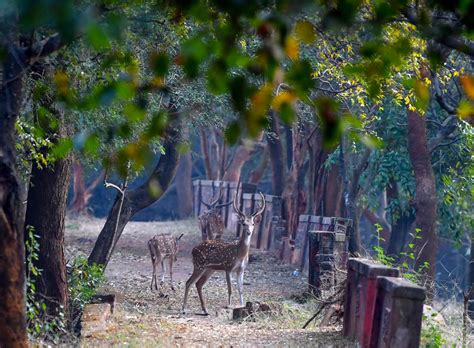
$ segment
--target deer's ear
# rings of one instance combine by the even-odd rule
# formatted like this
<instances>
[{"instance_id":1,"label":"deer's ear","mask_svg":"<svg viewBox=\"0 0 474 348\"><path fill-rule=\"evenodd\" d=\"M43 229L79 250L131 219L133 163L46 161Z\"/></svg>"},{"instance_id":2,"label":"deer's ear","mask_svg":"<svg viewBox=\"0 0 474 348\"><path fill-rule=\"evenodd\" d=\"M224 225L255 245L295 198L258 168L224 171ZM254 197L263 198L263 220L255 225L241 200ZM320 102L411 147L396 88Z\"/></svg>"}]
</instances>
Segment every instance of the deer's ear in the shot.
<instances>
[{"instance_id":1,"label":"deer's ear","mask_svg":"<svg viewBox=\"0 0 474 348\"><path fill-rule=\"evenodd\" d=\"M262 219L262 215L258 215L254 218L254 222L256 223L260 223Z\"/></svg>"}]
</instances>

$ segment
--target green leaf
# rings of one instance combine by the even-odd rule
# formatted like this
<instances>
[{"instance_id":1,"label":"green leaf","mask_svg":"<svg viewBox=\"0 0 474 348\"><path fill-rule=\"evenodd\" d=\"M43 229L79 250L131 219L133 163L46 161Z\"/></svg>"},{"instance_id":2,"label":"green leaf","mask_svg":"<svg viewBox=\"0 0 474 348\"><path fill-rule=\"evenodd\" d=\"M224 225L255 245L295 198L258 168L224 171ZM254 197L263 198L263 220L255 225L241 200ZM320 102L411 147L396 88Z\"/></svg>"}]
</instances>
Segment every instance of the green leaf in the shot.
<instances>
[{"instance_id":1,"label":"green leaf","mask_svg":"<svg viewBox=\"0 0 474 348\"><path fill-rule=\"evenodd\" d=\"M240 132L241 132L239 124L236 122L232 122L227 128L225 132L225 137L228 143L232 145L237 143L238 140L240 136Z\"/></svg>"},{"instance_id":2,"label":"green leaf","mask_svg":"<svg viewBox=\"0 0 474 348\"><path fill-rule=\"evenodd\" d=\"M306 60L298 60L293 63L289 69L286 78L290 85L295 88L298 95L303 99L307 99L309 92L314 86L314 81L311 76L312 71L310 62Z\"/></svg>"},{"instance_id":3,"label":"green leaf","mask_svg":"<svg viewBox=\"0 0 474 348\"><path fill-rule=\"evenodd\" d=\"M150 59L150 66L156 75L160 77L164 77L167 73L169 69L170 63L170 61L168 55L164 52L155 52L151 54Z\"/></svg>"},{"instance_id":4,"label":"green leaf","mask_svg":"<svg viewBox=\"0 0 474 348\"><path fill-rule=\"evenodd\" d=\"M316 38L316 32L314 26L310 22L305 20L301 20L296 23L295 28L295 33L297 38L307 44L309 44L313 43Z\"/></svg>"},{"instance_id":5,"label":"green leaf","mask_svg":"<svg viewBox=\"0 0 474 348\"><path fill-rule=\"evenodd\" d=\"M102 27L96 23L92 23L87 26L86 32L86 36L88 41L92 48L99 50L106 49L110 48L110 44L109 39L106 33Z\"/></svg>"},{"instance_id":6,"label":"green leaf","mask_svg":"<svg viewBox=\"0 0 474 348\"><path fill-rule=\"evenodd\" d=\"M64 139L60 139L58 143L52 148L51 153L54 157L58 158L62 158L66 157L68 153L72 150L73 146L73 142L72 139L68 138L62 138Z\"/></svg>"}]
</instances>

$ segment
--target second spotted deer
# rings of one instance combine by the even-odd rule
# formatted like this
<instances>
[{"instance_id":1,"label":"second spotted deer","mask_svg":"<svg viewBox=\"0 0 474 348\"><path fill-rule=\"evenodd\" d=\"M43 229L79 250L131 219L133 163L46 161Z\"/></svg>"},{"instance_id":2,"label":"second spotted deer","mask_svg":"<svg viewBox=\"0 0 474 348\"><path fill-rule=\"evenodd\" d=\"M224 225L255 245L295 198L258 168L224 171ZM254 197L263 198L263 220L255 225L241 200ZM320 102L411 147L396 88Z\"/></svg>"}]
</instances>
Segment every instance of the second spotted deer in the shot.
<instances>
[{"instance_id":1,"label":"second spotted deer","mask_svg":"<svg viewBox=\"0 0 474 348\"><path fill-rule=\"evenodd\" d=\"M173 283L173 264L177 259L177 255L179 250L178 245L178 241L182 238L183 234L182 233L179 237L175 237L169 234L160 234L151 238L148 242L148 247L150 252L152 263L153 271L152 273L151 290L153 290L153 286L154 284L156 291L158 288L156 276L156 267L158 263L161 263L163 274L162 273L161 283L164 283L166 269L164 261L167 257L169 259L169 263L170 281L172 290L175 290Z\"/></svg>"}]
</instances>

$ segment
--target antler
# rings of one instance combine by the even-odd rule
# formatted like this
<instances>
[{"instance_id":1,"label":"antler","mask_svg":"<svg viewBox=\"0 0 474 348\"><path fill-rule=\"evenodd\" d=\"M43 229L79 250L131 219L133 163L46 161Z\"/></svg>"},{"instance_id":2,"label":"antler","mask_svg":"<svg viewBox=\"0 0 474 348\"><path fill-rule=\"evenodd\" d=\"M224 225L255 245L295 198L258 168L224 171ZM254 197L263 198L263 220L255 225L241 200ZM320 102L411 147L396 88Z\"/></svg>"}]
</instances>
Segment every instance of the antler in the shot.
<instances>
[{"instance_id":1,"label":"antler","mask_svg":"<svg viewBox=\"0 0 474 348\"><path fill-rule=\"evenodd\" d=\"M222 199L223 193L223 187L222 182L221 180L219 187L219 195L217 199L208 203L204 202L201 198L200 200L202 204L203 203L208 209L214 208L217 203ZM216 207L220 207L220 204L219 206ZM229 202L228 204L230 204Z\"/></svg>"},{"instance_id":2,"label":"antler","mask_svg":"<svg viewBox=\"0 0 474 348\"><path fill-rule=\"evenodd\" d=\"M254 218L263 213L265 209L266 205L265 197L262 192L259 192L259 195L260 193L262 203L258 211L252 214L253 219Z\"/></svg>"},{"instance_id":3,"label":"antler","mask_svg":"<svg viewBox=\"0 0 474 348\"><path fill-rule=\"evenodd\" d=\"M239 191L240 183L240 178L239 180L233 202L233 208L237 215L242 218L243 217L245 217L245 214L238 208L237 199Z\"/></svg>"}]
</instances>

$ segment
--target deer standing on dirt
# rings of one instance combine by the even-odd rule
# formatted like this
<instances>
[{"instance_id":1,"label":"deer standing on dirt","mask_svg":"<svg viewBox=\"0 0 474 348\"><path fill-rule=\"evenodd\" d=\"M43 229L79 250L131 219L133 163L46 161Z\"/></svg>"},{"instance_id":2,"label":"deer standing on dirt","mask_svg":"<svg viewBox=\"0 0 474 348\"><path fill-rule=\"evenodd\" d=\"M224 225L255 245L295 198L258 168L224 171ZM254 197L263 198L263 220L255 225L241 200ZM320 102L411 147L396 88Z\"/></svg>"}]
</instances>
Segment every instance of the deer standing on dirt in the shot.
<instances>
[{"instance_id":1,"label":"deer standing on dirt","mask_svg":"<svg viewBox=\"0 0 474 348\"><path fill-rule=\"evenodd\" d=\"M201 203L206 206L207 210L198 217L200 225L202 237L202 241L217 239L215 240L220 240L224 232L225 226L219 209L232 203L232 201L225 203L221 204L217 204L222 198L223 194L222 185L221 181L219 195L217 199L208 203L204 202L201 198Z\"/></svg>"},{"instance_id":2,"label":"deer standing on dirt","mask_svg":"<svg viewBox=\"0 0 474 348\"><path fill-rule=\"evenodd\" d=\"M265 196L260 192L262 202L258 210L252 214L248 216L239 209L237 203L238 189L233 201L233 207L243 228L241 235L239 240L231 243L218 240L210 240L202 242L192 250L193 266L194 266L193 273L186 283L182 312L185 313L189 291L191 287L195 282L204 315L208 315L205 302L202 295L202 289L204 285L215 271L220 270L225 271L228 291L228 306L231 307L231 272L235 271L237 278L237 288L239 293L241 306L243 306L243 277L248 261L250 245L252 234L255 228L255 224L258 223L261 215L265 209Z\"/></svg>"},{"instance_id":3,"label":"deer standing on dirt","mask_svg":"<svg viewBox=\"0 0 474 348\"><path fill-rule=\"evenodd\" d=\"M182 234L178 237L174 237L169 234L160 234L151 238L148 242L148 247L150 252L152 263L153 269L151 285L151 290L153 290L153 284L155 284L155 290L158 290L156 275L156 267L157 263L161 263L163 273L161 280L161 284L164 283L166 268L164 262L164 258L169 258L169 268L171 284L171 289L175 290L173 283L173 262L177 261L178 247L178 242L184 234Z\"/></svg>"}]
</instances>

